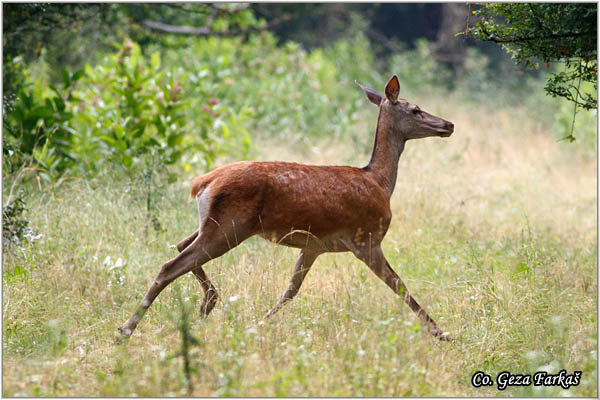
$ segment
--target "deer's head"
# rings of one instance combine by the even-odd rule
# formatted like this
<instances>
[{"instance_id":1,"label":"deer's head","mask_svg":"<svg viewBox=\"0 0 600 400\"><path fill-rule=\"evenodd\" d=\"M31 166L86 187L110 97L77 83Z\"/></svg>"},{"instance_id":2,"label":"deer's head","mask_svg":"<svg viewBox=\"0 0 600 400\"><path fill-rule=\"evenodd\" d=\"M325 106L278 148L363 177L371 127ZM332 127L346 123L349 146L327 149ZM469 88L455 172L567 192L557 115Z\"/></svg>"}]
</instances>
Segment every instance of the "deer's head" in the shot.
<instances>
[{"instance_id":1,"label":"deer's head","mask_svg":"<svg viewBox=\"0 0 600 400\"><path fill-rule=\"evenodd\" d=\"M371 102L380 107L380 123L389 124L397 134L405 140L422 138L432 136L448 137L454 132L454 124L451 122L423 111L420 107L405 100L398 98L400 91L400 85L397 77L394 75L387 84L385 90L385 97L375 91L356 82L363 90Z\"/></svg>"}]
</instances>

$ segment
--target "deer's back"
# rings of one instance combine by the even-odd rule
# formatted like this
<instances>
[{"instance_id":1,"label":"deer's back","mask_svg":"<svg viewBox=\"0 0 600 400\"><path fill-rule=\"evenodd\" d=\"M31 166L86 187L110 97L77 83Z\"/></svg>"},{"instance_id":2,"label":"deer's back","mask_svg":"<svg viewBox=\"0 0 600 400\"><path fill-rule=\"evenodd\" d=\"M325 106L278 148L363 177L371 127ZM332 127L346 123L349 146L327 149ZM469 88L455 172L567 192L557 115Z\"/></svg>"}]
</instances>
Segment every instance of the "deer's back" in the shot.
<instances>
[{"instance_id":1,"label":"deer's back","mask_svg":"<svg viewBox=\"0 0 600 400\"><path fill-rule=\"evenodd\" d=\"M391 217L388 195L367 172L358 168L343 166L321 166L282 162L239 162L222 167L194 180L192 184L192 196L209 187L212 200L209 215L219 221L227 222L228 218L253 216L254 220L246 222L252 226L253 233L278 242L293 230L307 231L322 240L340 238L353 241L359 244L367 240L380 241L387 230ZM294 245L293 241L284 244Z\"/></svg>"}]
</instances>

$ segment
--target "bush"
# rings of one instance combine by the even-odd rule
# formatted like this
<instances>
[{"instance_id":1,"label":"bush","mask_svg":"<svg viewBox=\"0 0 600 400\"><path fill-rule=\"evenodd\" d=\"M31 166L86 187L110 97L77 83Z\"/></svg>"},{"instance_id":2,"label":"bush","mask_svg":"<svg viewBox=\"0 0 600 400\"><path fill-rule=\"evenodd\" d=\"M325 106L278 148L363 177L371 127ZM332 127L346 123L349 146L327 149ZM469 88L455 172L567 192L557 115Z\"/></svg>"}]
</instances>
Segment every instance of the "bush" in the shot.
<instances>
[{"instance_id":1,"label":"bush","mask_svg":"<svg viewBox=\"0 0 600 400\"><path fill-rule=\"evenodd\" d=\"M81 133L77 146L78 152L85 155L88 169L92 169L105 160L111 161L128 169L132 168L142 161L145 155L154 153L164 164L172 164L177 160L184 149L183 119L181 93L178 71L160 71L158 54L153 54L150 66L141 55L139 46L130 41L126 41L118 53L109 55L100 64L93 68L89 64L85 66L86 76L78 93L82 101L73 105L76 125Z\"/></svg>"},{"instance_id":2,"label":"bush","mask_svg":"<svg viewBox=\"0 0 600 400\"><path fill-rule=\"evenodd\" d=\"M25 240L35 241L41 237L36 236L36 231L33 227L29 226L29 221L24 215L26 211L26 202L23 193L19 193L9 204L5 204L2 210L2 229L3 249L6 250L6 245L11 244L19 245Z\"/></svg>"},{"instance_id":3,"label":"bush","mask_svg":"<svg viewBox=\"0 0 600 400\"><path fill-rule=\"evenodd\" d=\"M29 84L19 91L17 100L11 106L4 118L3 123L6 140L8 158L3 165L10 170L15 170L26 164L33 164L34 168L40 170L40 176L47 180L57 177L74 164L78 156L73 152L72 145L74 137L77 133L72 127L72 121L73 115L67 107L67 102L77 100L72 94L72 84L83 76L83 71L77 71L72 74L63 69L64 90L60 91L55 87L51 85L47 88L43 88L38 85Z\"/></svg>"},{"instance_id":4,"label":"bush","mask_svg":"<svg viewBox=\"0 0 600 400\"><path fill-rule=\"evenodd\" d=\"M245 119L246 111L239 114L213 100L204 99L211 106L196 111L195 118L191 118L188 74L180 67L161 67L160 53L155 52L149 57L143 57L139 46L127 39L116 54L107 55L98 66L85 65L86 75L77 93L82 100L79 104L74 104L75 122L80 133L76 145L77 152L84 155L85 170L96 171L107 161L133 171L145 168L149 163L161 165L184 164L189 158L199 162L208 169L229 141L242 142L246 148L248 144L244 128L238 121ZM192 155L200 154L202 159L194 158ZM191 134L198 131L199 135Z\"/></svg>"},{"instance_id":5,"label":"bush","mask_svg":"<svg viewBox=\"0 0 600 400\"><path fill-rule=\"evenodd\" d=\"M308 53L297 44L290 42L278 48L275 38L269 32L253 35L245 42L240 38L186 38L185 46L165 51L166 63L179 65L189 73L190 94L202 94L190 99L190 110L195 112L208 104L202 102L208 95L235 109L252 110L253 119L248 121L253 132L271 137L340 135L349 129L362 95L353 83L353 79L366 79L375 75L369 71L371 55L367 42L364 38L349 42L340 42L331 48Z\"/></svg>"}]
</instances>

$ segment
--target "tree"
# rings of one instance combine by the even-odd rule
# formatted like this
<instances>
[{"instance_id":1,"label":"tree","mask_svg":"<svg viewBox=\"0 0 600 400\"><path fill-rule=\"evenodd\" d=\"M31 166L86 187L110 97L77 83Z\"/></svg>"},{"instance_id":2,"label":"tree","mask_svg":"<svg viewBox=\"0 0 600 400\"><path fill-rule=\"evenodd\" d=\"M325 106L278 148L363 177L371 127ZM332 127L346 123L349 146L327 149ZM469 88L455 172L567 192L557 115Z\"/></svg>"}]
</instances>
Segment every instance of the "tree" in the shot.
<instances>
[{"instance_id":1,"label":"tree","mask_svg":"<svg viewBox=\"0 0 600 400\"><path fill-rule=\"evenodd\" d=\"M564 71L551 73L544 88L548 95L562 97L574 103L574 121L578 106L588 110L597 109L597 3L487 3L471 13L481 19L473 26L468 25L465 33L481 40L498 43L511 54L516 61L531 67L538 67L541 60L548 68L553 63L564 63ZM571 141L575 140L572 127L570 135L565 138ZM588 89L582 88L581 83L588 83Z\"/></svg>"}]
</instances>

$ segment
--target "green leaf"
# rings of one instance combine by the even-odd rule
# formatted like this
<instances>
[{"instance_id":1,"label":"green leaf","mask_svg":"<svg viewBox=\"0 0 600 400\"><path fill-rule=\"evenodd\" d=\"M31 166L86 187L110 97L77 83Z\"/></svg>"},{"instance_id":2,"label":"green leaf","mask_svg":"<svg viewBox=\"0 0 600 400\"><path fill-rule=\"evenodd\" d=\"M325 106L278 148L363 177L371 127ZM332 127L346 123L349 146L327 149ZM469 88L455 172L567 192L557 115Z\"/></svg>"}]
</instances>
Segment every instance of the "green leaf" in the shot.
<instances>
[{"instance_id":1,"label":"green leaf","mask_svg":"<svg viewBox=\"0 0 600 400\"><path fill-rule=\"evenodd\" d=\"M115 142L115 146L119 151L124 153L127 149L127 142L123 140L116 140Z\"/></svg>"},{"instance_id":2,"label":"green leaf","mask_svg":"<svg viewBox=\"0 0 600 400\"><path fill-rule=\"evenodd\" d=\"M91 80L94 81L96 80L96 75L90 64L86 64L84 68L86 73Z\"/></svg>"},{"instance_id":3,"label":"green leaf","mask_svg":"<svg viewBox=\"0 0 600 400\"><path fill-rule=\"evenodd\" d=\"M76 81L83 77L84 73L85 73L83 69L79 69L72 75L71 79L72 81Z\"/></svg>"},{"instance_id":4,"label":"green leaf","mask_svg":"<svg viewBox=\"0 0 600 400\"><path fill-rule=\"evenodd\" d=\"M68 71L64 68L63 69L62 67L61 72L63 78L63 82L65 86L65 88L69 87L71 83L71 79Z\"/></svg>"},{"instance_id":5,"label":"green leaf","mask_svg":"<svg viewBox=\"0 0 600 400\"><path fill-rule=\"evenodd\" d=\"M49 87L58 97L62 97L61 93L60 92L55 86L51 85L49 85Z\"/></svg>"},{"instance_id":6,"label":"green leaf","mask_svg":"<svg viewBox=\"0 0 600 400\"><path fill-rule=\"evenodd\" d=\"M116 146L116 140L113 138L109 136L105 135L101 135L100 138L103 141L107 144L111 146Z\"/></svg>"},{"instance_id":7,"label":"green leaf","mask_svg":"<svg viewBox=\"0 0 600 400\"><path fill-rule=\"evenodd\" d=\"M133 161L131 157L132 156L126 155L128 154L123 154L122 157L122 162L124 166L128 169L130 169L132 165Z\"/></svg>"},{"instance_id":8,"label":"green leaf","mask_svg":"<svg viewBox=\"0 0 600 400\"><path fill-rule=\"evenodd\" d=\"M171 184L176 183L179 179L180 178L178 174L173 173L169 173L168 176L168 183Z\"/></svg>"},{"instance_id":9,"label":"green leaf","mask_svg":"<svg viewBox=\"0 0 600 400\"><path fill-rule=\"evenodd\" d=\"M66 106L63 100L60 96L53 98L56 109L60 112L64 111Z\"/></svg>"},{"instance_id":10,"label":"green leaf","mask_svg":"<svg viewBox=\"0 0 600 400\"><path fill-rule=\"evenodd\" d=\"M154 52L152 55L151 62L152 67L155 71L156 70L160 67L160 60L158 52Z\"/></svg>"},{"instance_id":11,"label":"green leaf","mask_svg":"<svg viewBox=\"0 0 600 400\"><path fill-rule=\"evenodd\" d=\"M180 159L181 155L181 151L174 151L169 155L165 161L166 164L172 164L176 162Z\"/></svg>"},{"instance_id":12,"label":"green leaf","mask_svg":"<svg viewBox=\"0 0 600 400\"><path fill-rule=\"evenodd\" d=\"M182 143L184 137L183 133L173 133L169 135L167 139L167 143L170 147L174 147Z\"/></svg>"},{"instance_id":13,"label":"green leaf","mask_svg":"<svg viewBox=\"0 0 600 400\"><path fill-rule=\"evenodd\" d=\"M54 114L52 108L50 108L46 106L37 106L30 110L29 117L34 117L40 119L53 119Z\"/></svg>"},{"instance_id":14,"label":"green leaf","mask_svg":"<svg viewBox=\"0 0 600 400\"><path fill-rule=\"evenodd\" d=\"M33 105L33 99L32 95L31 95L24 90L21 90L19 93L19 97L26 108L31 108Z\"/></svg>"}]
</instances>

